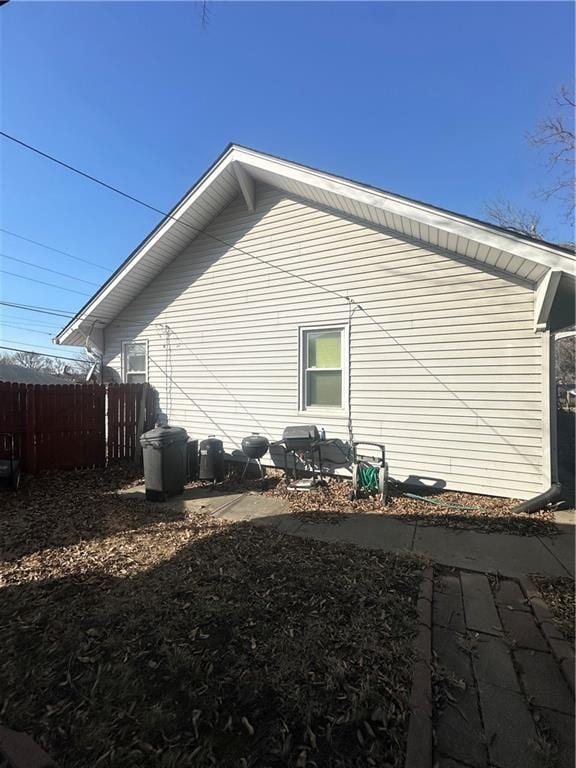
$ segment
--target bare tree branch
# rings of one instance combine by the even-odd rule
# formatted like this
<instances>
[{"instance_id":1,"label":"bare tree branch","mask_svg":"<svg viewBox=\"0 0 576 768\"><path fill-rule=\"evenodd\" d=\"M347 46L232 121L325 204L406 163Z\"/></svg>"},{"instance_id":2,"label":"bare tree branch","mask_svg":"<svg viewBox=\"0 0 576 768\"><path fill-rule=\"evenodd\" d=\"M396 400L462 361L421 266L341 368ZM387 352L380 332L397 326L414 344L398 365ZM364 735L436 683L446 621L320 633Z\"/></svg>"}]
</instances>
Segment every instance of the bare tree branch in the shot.
<instances>
[{"instance_id":1,"label":"bare tree branch","mask_svg":"<svg viewBox=\"0 0 576 768\"><path fill-rule=\"evenodd\" d=\"M534 238L541 239L545 239L544 231L541 227L541 217L539 213L529 210L516 207L508 201L500 200L495 200L485 205L485 213L488 218L499 226L514 232L527 235Z\"/></svg>"},{"instance_id":2,"label":"bare tree branch","mask_svg":"<svg viewBox=\"0 0 576 768\"><path fill-rule=\"evenodd\" d=\"M48 358L39 353L23 351L18 351L11 356L12 362L23 367L39 371L47 369L49 362Z\"/></svg>"},{"instance_id":3,"label":"bare tree branch","mask_svg":"<svg viewBox=\"0 0 576 768\"><path fill-rule=\"evenodd\" d=\"M546 163L551 172L555 170L559 173L548 187L538 192L539 196L545 199L556 198L563 200L566 207L565 212L567 219L572 220L576 207L576 192L575 161L576 139L574 125L574 111L576 104L573 93L564 85L555 101L562 113L546 117L539 123L534 133L528 135L528 141L534 147L547 152Z\"/></svg>"}]
</instances>

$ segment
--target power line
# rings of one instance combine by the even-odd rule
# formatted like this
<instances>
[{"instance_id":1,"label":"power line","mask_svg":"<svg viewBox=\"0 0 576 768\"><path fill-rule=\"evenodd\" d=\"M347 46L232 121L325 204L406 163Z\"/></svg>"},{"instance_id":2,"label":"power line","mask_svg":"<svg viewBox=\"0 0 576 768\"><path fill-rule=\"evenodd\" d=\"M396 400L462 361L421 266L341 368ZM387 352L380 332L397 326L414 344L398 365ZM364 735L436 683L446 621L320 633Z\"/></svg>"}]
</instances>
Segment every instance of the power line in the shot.
<instances>
[{"instance_id":1,"label":"power line","mask_svg":"<svg viewBox=\"0 0 576 768\"><path fill-rule=\"evenodd\" d=\"M39 328L43 328L50 329L59 328L61 323L60 319L56 319L52 322L45 323L29 317L8 314L4 315L6 322L24 322L29 325ZM0 324L4 324L4 320L0 319Z\"/></svg>"},{"instance_id":2,"label":"power line","mask_svg":"<svg viewBox=\"0 0 576 768\"><path fill-rule=\"evenodd\" d=\"M43 357L49 357L58 359L69 360L75 362L83 362L81 359L77 358L66 357L58 355L48 354L41 353L33 350L14 348L0 345L0 349L16 352L21 352L33 354Z\"/></svg>"},{"instance_id":3,"label":"power line","mask_svg":"<svg viewBox=\"0 0 576 768\"><path fill-rule=\"evenodd\" d=\"M38 348L42 349L46 349L50 350L54 348L54 347L38 344L32 343L32 345ZM20 340L8 339L2 339L0 340L5 342L12 343L21 343L21 341Z\"/></svg>"},{"instance_id":4,"label":"power line","mask_svg":"<svg viewBox=\"0 0 576 768\"><path fill-rule=\"evenodd\" d=\"M40 307L36 305L26 305L18 303L2 301L0 299L0 306L6 306L12 308L59 317L66 319L74 318L78 313L63 310ZM101 318L92 314L91 319L96 318L94 322L105 324L109 323L111 319Z\"/></svg>"},{"instance_id":5,"label":"power line","mask_svg":"<svg viewBox=\"0 0 576 768\"><path fill-rule=\"evenodd\" d=\"M110 273L114 270L103 266L97 263L74 255L43 243L21 235L12 231L0 227L0 231L4 233L30 243L62 255L67 257Z\"/></svg>"},{"instance_id":6,"label":"power line","mask_svg":"<svg viewBox=\"0 0 576 768\"><path fill-rule=\"evenodd\" d=\"M72 289L63 287L56 284L50 283L8 271L6 270L0 269L0 273L8 275L21 279L33 282L44 285L49 287L58 289L84 296L89 296L89 294Z\"/></svg>"},{"instance_id":7,"label":"power line","mask_svg":"<svg viewBox=\"0 0 576 768\"><path fill-rule=\"evenodd\" d=\"M0 257L24 264L31 267L45 271L77 281L98 287L99 284L92 281L85 280L71 275L69 273L65 273L32 263L22 259L8 255L4 253L0 252Z\"/></svg>"},{"instance_id":8,"label":"power line","mask_svg":"<svg viewBox=\"0 0 576 768\"><path fill-rule=\"evenodd\" d=\"M225 246L256 260L267 267L275 269L291 277L344 300L349 301L349 297L336 291L327 288L313 281L303 277L251 253L216 236L183 220L121 190L39 149L1 130L0 135L40 156L53 162L123 197L167 218L183 225L196 232L200 233Z\"/></svg>"},{"instance_id":9,"label":"power line","mask_svg":"<svg viewBox=\"0 0 576 768\"><path fill-rule=\"evenodd\" d=\"M28 305L0 300L0 305L32 312L56 316L66 318L70 318L75 316L70 312L66 312L63 310L57 310L44 307L40 307L35 305Z\"/></svg>"},{"instance_id":10,"label":"power line","mask_svg":"<svg viewBox=\"0 0 576 768\"><path fill-rule=\"evenodd\" d=\"M2 327L8 327L13 328L24 331L29 332L35 333L51 337L54 335L46 331L41 331L37 329L28 328L4 322L1 323Z\"/></svg>"}]
</instances>

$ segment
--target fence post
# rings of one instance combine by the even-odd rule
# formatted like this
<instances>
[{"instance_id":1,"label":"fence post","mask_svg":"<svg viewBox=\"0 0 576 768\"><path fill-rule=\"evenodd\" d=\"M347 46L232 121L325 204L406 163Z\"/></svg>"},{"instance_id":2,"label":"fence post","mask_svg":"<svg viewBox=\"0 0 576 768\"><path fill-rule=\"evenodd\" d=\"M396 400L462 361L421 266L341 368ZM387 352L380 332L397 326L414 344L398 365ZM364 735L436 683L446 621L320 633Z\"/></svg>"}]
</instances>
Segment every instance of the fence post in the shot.
<instances>
[{"instance_id":1,"label":"fence post","mask_svg":"<svg viewBox=\"0 0 576 768\"><path fill-rule=\"evenodd\" d=\"M142 451L140 443L140 437L143 432L145 420L145 415L149 383L143 383L138 407L137 416L136 439L134 454L134 462L136 465L140 465Z\"/></svg>"},{"instance_id":2,"label":"fence post","mask_svg":"<svg viewBox=\"0 0 576 768\"><path fill-rule=\"evenodd\" d=\"M32 474L36 473L37 469L36 438L36 408L35 385L31 384L26 386L25 414L26 412L26 434L25 438L26 448L26 459L27 471Z\"/></svg>"}]
</instances>

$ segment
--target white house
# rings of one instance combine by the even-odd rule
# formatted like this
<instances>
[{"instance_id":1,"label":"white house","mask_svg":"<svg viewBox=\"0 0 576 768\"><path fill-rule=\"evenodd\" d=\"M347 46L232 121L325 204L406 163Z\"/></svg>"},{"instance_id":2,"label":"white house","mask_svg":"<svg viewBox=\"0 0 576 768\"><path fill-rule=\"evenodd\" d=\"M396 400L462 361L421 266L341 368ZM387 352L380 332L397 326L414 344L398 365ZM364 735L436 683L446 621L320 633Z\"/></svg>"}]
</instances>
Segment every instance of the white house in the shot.
<instances>
[{"instance_id":1,"label":"white house","mask_svg":"<svg viewBox=\"0 0 576 768\"><path fill-rule=\"evenodd\" d=\"M554 331L574 324L575 256L568 250L441 209L243 147L231 144L195 185L58 335L55 342L101 349L105 364L125 382L149 381L158 391L160 406L172 424L184 426L194 437L219 436L229 451L239 448L242 437L256 431L278 440L285 425L314 423L325 428L328 436L385 442L391 475L399 480L420 479L458 490L528 498L548 488L555 478L554 393L551 365Z\"/></svg>"}]
</instances>

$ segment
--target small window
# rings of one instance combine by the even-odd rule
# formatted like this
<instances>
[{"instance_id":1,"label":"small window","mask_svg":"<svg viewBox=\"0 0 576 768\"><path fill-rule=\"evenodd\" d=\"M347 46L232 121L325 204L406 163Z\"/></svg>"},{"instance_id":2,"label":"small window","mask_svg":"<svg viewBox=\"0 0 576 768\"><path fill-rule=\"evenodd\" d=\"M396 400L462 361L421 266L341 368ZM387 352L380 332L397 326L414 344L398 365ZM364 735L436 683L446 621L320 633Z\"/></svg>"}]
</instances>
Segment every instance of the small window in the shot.
<instances>
[{"instance_id":1,"label":"small window","mask_svg":"<svg viewBox=\"0 0 576 768\"><path fill-rule=\"evenodd\" d=\"M343 391L344 387L343 364L343 328L305 329L302 334L303 351L302 401L305 409L318 408L339 409L343 407Z\"/></svg>"},{"instance_id":2,"label":"small window","mask_svg":"<svg viewBox=\"0 0 576 768\"><path fill-rule=\"evenodd\" d=\"M123 342L123 361L124 379L125 383L144 383L147 379L147 343L145 342Z\"/></svg>"}]
</instances>

